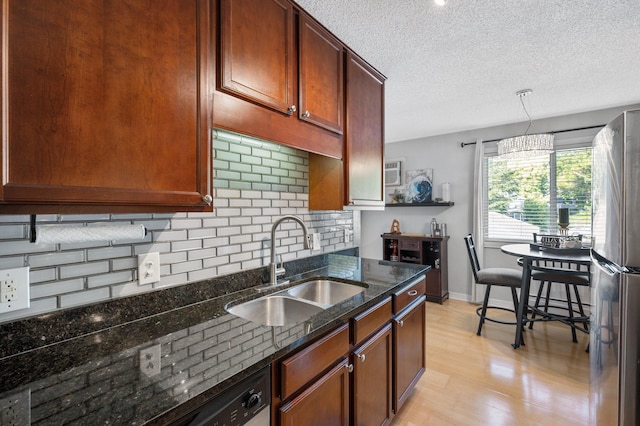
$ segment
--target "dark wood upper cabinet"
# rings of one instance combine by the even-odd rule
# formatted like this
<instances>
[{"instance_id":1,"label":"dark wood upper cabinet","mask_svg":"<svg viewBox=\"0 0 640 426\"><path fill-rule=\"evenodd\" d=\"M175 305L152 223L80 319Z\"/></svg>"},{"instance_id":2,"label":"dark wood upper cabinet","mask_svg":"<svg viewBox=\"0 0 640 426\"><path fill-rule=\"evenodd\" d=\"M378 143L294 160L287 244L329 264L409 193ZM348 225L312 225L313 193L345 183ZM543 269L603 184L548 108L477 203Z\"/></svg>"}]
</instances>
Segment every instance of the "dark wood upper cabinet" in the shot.
<instances>
[{"instance_id":1,"label":"dark wood upper cabinet","mask_svg":"<svg viewBox=\"0 0 640 426\"><path fill-rule=\"evenodd\" d=\"M221 0L220 17L220 89L232 94L284 113L291 113L296 110L295 90L296 86L294 43L294 18L293 7L288 1L274 0Z\"/></svg>"},{"instance_id":2,"label":"dark wood upper cabinet","mask_svg":"<svg viewBox=\"0 0 640 426\"><path fill-rule=\"evenodd\" d=\"M344 87L343 44L289 0L218 0L220 29L216 44L218 48L218 63L216 69L216 89L213 94L213 126L335 158L343 158Z\"/></svg>"},{"instance_id":3,"label":"dark wood upper cabinet","mask_svg":"<svg viewBox=\"0 0 640 426\"><path fill-rule=\"evenodd\" d=\"M380 209L384 207L384 90L385 77L352 52L346 51L346 77L344 153L342 160L311 154L309 158L309 209L314 210L342 210L344 206L361 209Z\"/></svg>"},{"instance_id":4,"label":"dark wood upper cabinet","mask_svg":"<svg viewBox=\"0 0 640 426\"><path fill-rule=\"evenodd\" d=\"M298 114L300 118L304 120L340 134L343 133L344 78L343 59L344 55L342 44L328 32L301 13L299 19L299 106Z\"/></svg>"},{"instance_id":5,"label":"dark wood upper cabinet","mask_svg":"<svg viewBox=\"0 0 640 426\"><path fill-rule=\"evenodd\" d=\"M384 77L360 58L348 51L347 58L346 111L345 166L345 178L346 196L345 205L356 206L369 206L384 207L384 173Z\"/></svg>"},{"instance_id":6,"label":"dark wood upper cabinet","mask_svg":"<svg viewBox=\"0 0 640 426\"><path fill-rule=\"evenodd\" d=\"M5 0L3 9L2 78L2 160L1 213L26 213L148 211L210 211L211 175L209 78L213 52L211 34L212 0L193 0L162 2L139 0L90 1L86 0L47 1L37 0Z\"/></svg>"}]
</instances>

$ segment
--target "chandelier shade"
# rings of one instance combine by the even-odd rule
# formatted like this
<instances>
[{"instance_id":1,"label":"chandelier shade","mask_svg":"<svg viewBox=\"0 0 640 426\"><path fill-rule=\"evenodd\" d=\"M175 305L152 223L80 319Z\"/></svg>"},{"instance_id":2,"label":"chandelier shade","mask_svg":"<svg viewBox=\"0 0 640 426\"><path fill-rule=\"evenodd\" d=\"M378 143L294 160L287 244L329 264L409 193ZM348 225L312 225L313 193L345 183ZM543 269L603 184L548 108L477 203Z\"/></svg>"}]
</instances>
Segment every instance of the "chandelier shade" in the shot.
<instances>
[{"instance_id":1,"label":"chandelier shade","mask_svg":"<svg viewBox=\"0 0 640 426\"><path fill-rule=\"evenodd\" d=\"M507 159L522 158L552 154L553 150L554 135L551 133L527 134L532 124L532 119L524 103L523 98L533 93L531 89L524 89L516 92L525 113L529 120L528 126L523 135L503 139L498 142L498 155L500 159Z\"/></svg>"},{"instance_id":2,"label":"chandelier shade","mask_svg":"<svg viewBox=\"0 0 640 426\"><path fill-rule=\"evenodd\" d=\"M507 159L522 158L545 155L548 155L553 152L554 135L549 133L526 135L528 134L503 139L498 142L498 154L501 159Z\"/></svg>"}]
</instances>

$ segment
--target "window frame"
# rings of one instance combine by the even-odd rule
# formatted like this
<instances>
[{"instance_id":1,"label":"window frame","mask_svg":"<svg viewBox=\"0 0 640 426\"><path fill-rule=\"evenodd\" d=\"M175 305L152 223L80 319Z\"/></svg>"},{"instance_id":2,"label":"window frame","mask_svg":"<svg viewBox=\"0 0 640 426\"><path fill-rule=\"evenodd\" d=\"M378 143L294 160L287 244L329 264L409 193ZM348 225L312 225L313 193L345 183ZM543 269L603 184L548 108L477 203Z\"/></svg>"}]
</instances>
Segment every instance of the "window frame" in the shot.
<instances>
[{"instance_id":1,"label":"window frame","mask_svg":"<svg viewBox=\"0 0 640 426\"><path fill-rule=\"evenodd\" d=\"M488 213L488 159L498 155L497 142L489 142L485 147L482 171L482 178L484 183L482 217L484 241L485 247L499 247L506 243L524 243L531 242L533 238L525 239L512 239L490 238L487 231L488 221L487 215ZM555 134L554 147L554 151L558 151L591 147L593 140L599 129L592 129L559 133ZM550 163L550 192L555 193L556 189L555 175L552 180L551 178L556 172L556 156L551 154Z\"/></svg>"}]
</instances>

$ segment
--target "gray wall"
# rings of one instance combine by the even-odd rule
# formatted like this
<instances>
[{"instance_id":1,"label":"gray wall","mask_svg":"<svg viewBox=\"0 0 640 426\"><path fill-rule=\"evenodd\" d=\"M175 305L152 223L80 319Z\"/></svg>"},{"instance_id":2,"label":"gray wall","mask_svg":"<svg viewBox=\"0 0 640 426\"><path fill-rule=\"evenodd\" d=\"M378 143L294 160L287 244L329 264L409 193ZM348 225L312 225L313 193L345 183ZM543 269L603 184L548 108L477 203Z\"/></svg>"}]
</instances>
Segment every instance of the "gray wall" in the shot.
<instances>
[{"instance_id":1,"label":"gray wall","mask_svg":"<svg viewBox=\"0 0 640 426\"><path fill-rule=\"evenodd\" d=\"M0 269L30 266L31 308L0 315L1 322L151 291L261 267L269 264L271 224L285 214L300 215L312 232L321 234L321 249L312 253L303 248L302 231L295 222L284 222L277 233L278 253L285 261L358 246L360 233L360 214L356 212L327 211L309 212L308 207L308 156L305 152L279 145L225 132L214 132L214 213L202 213L103 215L37 215L38 224L91 224L97 222L110 222L144 224L149 233L143 241L128 241L96 243L35 245L29 242L29 215L0 215ZM160 252L161 282L140 286L137 275L137 255L149 252ZM344 240L344 229L354 231L349 242Z\"/></svg>"},{"instance_id":2,"label":"gray wall","mask_svg":"<svg viewBox=\"0 0 640 426\"><path fill-rule=\"evenodd\" d=\"M409 233L429 233L429 222L433 216L441 223L446 223L449 236L449 286L451 297L463 300L470 300L471 290L470 266L463 239L472 229L473 177L474 146L460 147L460 142L471 142L477 139L491 140L521 134L526 128L526 122L425 138L386 144L385 159L404 159L403 165L405 170L433 168L434 197L441 197L441 183L448 181L451 185L451 200L456 204L451 207L401 207L387 208L383 211L368 211L362 213L362 227L363 231L360 252L362 256L377 259L382 259L382 246L380 234L389 231L394 218L400 222L401 231ZM640 108L640 104L535 121L532 131L539 132L551 131L605 124L626 109ZM484 248L484 267L515 267L515 261L513 257L502 254L499 249L500 243ZM386 187L387 193L392 193L395 187ZM506 295L497 294L499 298L507 299ZM487 144L484 148L489 149L494 144Z\"/></svg>"}]
</instances>

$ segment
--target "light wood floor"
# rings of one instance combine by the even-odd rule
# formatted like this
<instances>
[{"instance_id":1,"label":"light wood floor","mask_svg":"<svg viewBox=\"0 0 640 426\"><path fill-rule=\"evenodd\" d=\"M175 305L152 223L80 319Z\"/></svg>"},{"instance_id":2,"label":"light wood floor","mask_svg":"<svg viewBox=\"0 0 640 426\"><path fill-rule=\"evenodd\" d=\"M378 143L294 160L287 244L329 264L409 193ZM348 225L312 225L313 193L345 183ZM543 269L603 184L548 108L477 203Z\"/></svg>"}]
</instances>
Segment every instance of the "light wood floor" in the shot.
<instances>
[{"instance_id":1,"label":"light wood floor","mask_svg":"<svg viewBox=\"0 0 640 426\"><path fill-rule=\"evenodd\" d=\"M478 319L475 313L476 305L456 300L448 300L442 305L427 302L426 352L426 371L416 386L411 396L392 422L392 426L409 425L488 425L495 426L508 425L581 426L589 424L589 356L585 349L588 343L588 334L578 333L579 343L572 343L570 328L559 323L536 323L533 330L525 331L526 345L514 350L511 345L514 339L514 326L485 322L481 337L476 335Z\"/></svg>"}]
</instances>

